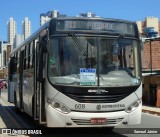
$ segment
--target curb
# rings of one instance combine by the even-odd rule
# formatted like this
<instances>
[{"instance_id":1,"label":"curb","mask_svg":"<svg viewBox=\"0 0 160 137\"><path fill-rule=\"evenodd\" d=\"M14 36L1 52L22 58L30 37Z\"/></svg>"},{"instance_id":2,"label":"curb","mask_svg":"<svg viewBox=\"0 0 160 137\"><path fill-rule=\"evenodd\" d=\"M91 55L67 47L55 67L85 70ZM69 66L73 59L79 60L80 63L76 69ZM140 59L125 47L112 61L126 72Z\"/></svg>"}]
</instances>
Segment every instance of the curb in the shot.
<instances>
[{"instance_id":1,"label":"curb","mask_svg":"<svg viewBox=\"0 0 160 137\"><path fill-rule=\"evenodd\" d=\"M150 110L144 109L142 109L142 112L151 114L155 114L159 116L160 116L160 112Z\"/></svg>"}]
</instances>

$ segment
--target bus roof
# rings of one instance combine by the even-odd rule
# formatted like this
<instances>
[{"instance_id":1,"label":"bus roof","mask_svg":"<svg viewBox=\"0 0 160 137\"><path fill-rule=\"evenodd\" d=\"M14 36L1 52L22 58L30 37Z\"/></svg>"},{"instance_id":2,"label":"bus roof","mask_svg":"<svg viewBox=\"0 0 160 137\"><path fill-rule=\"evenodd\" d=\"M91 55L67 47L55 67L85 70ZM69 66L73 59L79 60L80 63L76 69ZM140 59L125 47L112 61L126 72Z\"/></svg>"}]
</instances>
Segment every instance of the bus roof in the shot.
<instances>
[{"instance_id":1,"label":"bus roof","mask_svg":"<svg viewBox=\"0 0 160 137\"><path fill-rule=\"evenodd\" d=\"M96 17L59 17L55 18L52 18L52 20L65 20L69 19L67 20L71 19L72 21L72 19L83 20L97 20L110 21L117 22L130 23L135 23L135 21L131 21L122 19L108 18Z\"/></svg>"}]
</instances>

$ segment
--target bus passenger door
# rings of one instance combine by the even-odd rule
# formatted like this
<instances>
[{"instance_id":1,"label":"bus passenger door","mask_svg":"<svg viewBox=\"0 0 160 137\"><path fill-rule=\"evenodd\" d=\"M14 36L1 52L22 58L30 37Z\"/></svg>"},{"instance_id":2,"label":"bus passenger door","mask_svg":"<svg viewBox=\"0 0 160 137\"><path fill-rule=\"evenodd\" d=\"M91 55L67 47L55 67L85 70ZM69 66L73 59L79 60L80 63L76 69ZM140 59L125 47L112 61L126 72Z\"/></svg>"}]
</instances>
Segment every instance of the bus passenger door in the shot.
<instances>
[{"instance_id":1,"label":"bus passenger door","mask_svg":"<svg viewBox=\"0 0 160 137\"><path fill-rule=\"evenodd\" d=\"M40 79L40 74L43 69L43 65L41 67L41 64L43 64L43 61L44 56L41 54L43 54L42 52L41 45L39 45L39 41L36 45L36 64L35 68L36 74L36 80L35 78L36 84L35 83L36 89L36 95L35 93L36 97L35 95L36 100L35 98L36 102L35 100L36 106L35 104L36 109L35 110L37 117L39 120L39 124L46 124L45 106L45 90L44 86L45 80L43 81L41 77Z\"/></svg>"},{"instance_id":2,"label":"bus passenger door","mask_svg":"<svg viewBox=\"0 0 160 137\"><path fill-rule=\"evenodd\" d=\"M20 70L19 77L19 90L20 104L20 110L23 111L24 107L23 109L24 105L23 107L23 71L24 65L23 67L24 63L24 51L26 50L22 50L20 53L20 67L18 68L20 68L19 72Z\"/></svg>"},{"instance_id":3,"label":"bus passenger door","mask_svg":"<svg viewBox=\"0 0 160 137\"><path fill-rule=\"evenodd\" d=\"M34 78L34 84L35 82L34 86L35 84L34 90L35 88L34 93L34 95L33 98L34 96L32 104L33 118L35 122L39 124L40 109L39 111L40 107L40 98L39 91L40 87L39 89L40 84L38 80L37 82L38 69L39 55L39 42L36 42L35 54L35 58L33 59L35 59L34 63L35 61L34 65L35 65L34 69L35 67Z\"/></svg>"}]
</instances>

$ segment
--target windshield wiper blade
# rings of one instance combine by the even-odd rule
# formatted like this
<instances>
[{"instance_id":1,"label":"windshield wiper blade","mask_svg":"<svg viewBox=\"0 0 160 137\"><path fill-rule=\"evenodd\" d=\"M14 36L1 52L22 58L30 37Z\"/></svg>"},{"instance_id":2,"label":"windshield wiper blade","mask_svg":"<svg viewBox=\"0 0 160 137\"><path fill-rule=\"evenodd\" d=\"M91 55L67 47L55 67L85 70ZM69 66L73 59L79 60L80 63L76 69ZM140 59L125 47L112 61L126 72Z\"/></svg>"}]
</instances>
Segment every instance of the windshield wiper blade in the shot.
<instances>
[{"instance_id":1,"label":"windshield wiper blade","mask_svg":"<svg viewBox=\"0 0 160 137\"><path fill-rule=\"evenodd\" d=\"M118 37L119 38L115 39L115 43L114 41L113 45L117 45L117 44L119 41L120 40L123 38L125 38L126 34L124 33L125 34L121 33Z\"/></svg>"},{"instance_id":2,"label":"windshield wiper blade","mask_svg":"<svg viewBox=\"0 0 160 137\"><path fill-rule=\"evenodd\" d=\"M126 36L125 32L124 34L122 33L118 36L117 41L125 37Z\"/></svg>"},{"instance_id":3,"label":"windshield wiper blade","mask_svg":"<svg viewBox=\"0 0 160 137\"><path fill-rule=\"evenodd\" d=\"M76 45L79 49L81 51L82 55L86 57L85 60L85 66L86 68L90 68L97 63L94 62L96 62L95 59L96 58L90 57L89 56L89 46L87 41L87 46L85 47L87 47L86 51L79 40L73 32L69 32L68 35L69 36L71 36Z\"/></svg>"},{"instance_id":4,"label":"windshield wiper blade","mask_svg":"<svg viewBox=\"0 0 160 137\"><path fill-rule=\"evenodd\" d=\"M71 36L74 41L81 52L84 56L87 56L87 54L82 46L80 42L77 38L74 33L70 32L69 31L68 36Z\"/></svg>"}]
</instances>

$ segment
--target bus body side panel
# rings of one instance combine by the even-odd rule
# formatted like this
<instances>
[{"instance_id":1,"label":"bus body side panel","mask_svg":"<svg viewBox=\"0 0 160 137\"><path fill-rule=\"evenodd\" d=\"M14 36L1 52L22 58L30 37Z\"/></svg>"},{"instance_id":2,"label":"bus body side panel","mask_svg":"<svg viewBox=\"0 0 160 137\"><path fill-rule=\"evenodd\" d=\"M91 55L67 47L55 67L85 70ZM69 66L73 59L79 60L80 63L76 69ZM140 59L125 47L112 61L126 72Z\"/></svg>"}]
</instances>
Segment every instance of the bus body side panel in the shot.
<instances>
[{"instance_id":1,"label":"bus body side panel","mask_svg":"<svg viewBox=\"0 0 160 137\"><path fill-rule=\"evenodd\" d=\"M28 113L31 117L32 115L32 102L34 91L34 70L32 69L28 71L28 93L27 91L28 95L28 109L29 109Z\"/></svg>"},{"instance_id":2,"label":"bus body side panel","mask_svg":"<svg viewBox=\"0 0 160 137\"><path fill-rule=\"evenodd\" d=\"M8 102L13 103L14 103L14 83L10 78L14 77L13 76L13 74L11 74L10 70L11 72L10 68L11 70L10 66L11 67L10 63L11 64L9 61L8 66L8 78L9 76L8 81Z\"/></svg>"},{"instance_id":3,"label":"bus body side panel","mask_svg":"<svg viewBox=\"0 0 160 137\"><path fill-rule=\"evenodd\" d=\"M16 107L19 108L20 108L20 96L19 91L20 93L19 89L20 91L19 86L20 86L19 83L20 85L19 80L19 73L17 73L13 75L13 80L14 78L13 82L14 94L15 97L13 98L16 98L16 102L14 103L16 103Z\"/></svg>"},{"instance_id":4,"label":"bus body side panel","mask_svg":"<svg viewBox=\"0 0 160 137\"><path fill-rule=\"evenodd\" d=\"M14 103L14 82L11 82L9 79L8 82L8 102L13 103Z\"/></svg>"},{"instance_id":5,"label":"bus body side panel","mask_svg":"<svg viewBox=\"0 0 160 137\"><path fill-rule=\"evenodd\" d=\"M135 92L139 99L142 99L142 82L140 86Z\"/></svg>"},{"instance_id":6,"label":"bus body side panel","mask_svg":"<svg viewBox=\"0 0 160 137\"><path fill-rule=\"evenodd\" d=\"M24 111L31 116L32 116L32 100L34 91L34 87L33 82L34 84L33 77L33 70L27 70L23 72L23 97L24 107Z\"/></svg>"},{"instance_id":7,"label":"bus body side panel","mask_svg":"<svg viewBox=\"0 0 160 137\"><path fill-rule=\"evenodd\" d=\"M28 92L27 94L28 90L28 81L29 83L27 75L28 72L26 70L24 71L23 72L23 103L24 107L23 105L24 109L24 113L25 111L28 115Z\"/></svg>"},{"instance_id":8,"label":"bus body side panel","mask_svg":"<svg viewBox=\"0 0 160 137\"><path fill-rule=\"evenodd\" d=\"M128 119L128 125L136 125L141 123L141 117L142 107L142 103L141 103L138 108L134 111L130 113L129 112Z\"/></svg>"},{"instance_id":9,"label":"bus body side panel","mask_svg":"<svg viewBox=\"0 0 160 137\"><path fill-rule=\"evenodd\" d=\"M18 84L19 88L18 86L19 90L20 104L20 109L23 110L24 108L23 95L23 69L24 65L23 67L24 63L23 65L24 59L24 51L23 49L20 53L20 63L19 72L19 76L16 78L19 78Z\"/></svg>"},{"instance_id":10,"label":"bus body side panel","mask_svg":"<svg viewBox=\"0 0 160 137\"><path fill-rule=\"evenodd\" d=\"M142 105L142 83L139 88L135 91L135 93L137 96L141 101L141 102L138 108L134 111L130 113L129 114L129 119L128 117L129 120L128 125L133 125L140 124L141 123L141 119Z\"/></svg>"}]
</instances>

